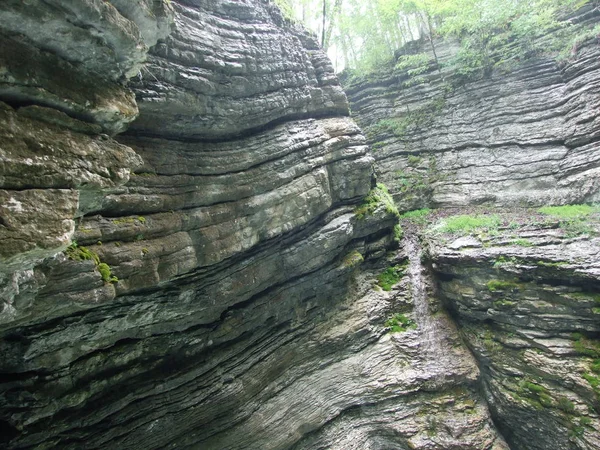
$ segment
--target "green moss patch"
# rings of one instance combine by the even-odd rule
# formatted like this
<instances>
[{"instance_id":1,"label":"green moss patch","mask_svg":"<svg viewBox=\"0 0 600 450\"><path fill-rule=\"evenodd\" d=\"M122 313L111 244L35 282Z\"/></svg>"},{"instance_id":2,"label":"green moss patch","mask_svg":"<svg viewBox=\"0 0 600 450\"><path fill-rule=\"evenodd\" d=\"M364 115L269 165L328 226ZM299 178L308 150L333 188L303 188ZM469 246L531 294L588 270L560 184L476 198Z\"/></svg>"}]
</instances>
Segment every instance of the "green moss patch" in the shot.
<instances>
[{"instance_id":1,"label":"green moss patch","mask_svg":"<svg viewBox=\"0 0 600 450\"><path fill-rule=\"evenodd\" d=\"M404 314L397 313L392 316L385 322L385 326L390 329L392 333L404 332L417 327L417 324L413 320L409 318Z\"/></svg>"},{"instance_id":2,"label":"green moss patch","mask_svg":"<svg viewBox=\"0 0 600 450\"><path fill-rule=\"evenodd\" d=\"M63 253L70 259L76 261L84 261L89 260L93 261L104 282L114 283L118 281L117 277L112 275L111 269L108 264L101 262L99 255L86 247L80 246L74 241Z\"/></svg>"},{"instance_id":3,"label":"green moss patch","mask_svg":"<svg viewBox=\"0 0 600 450\"><path fill-rule=\"evenodd\" d=\"M479 215L475 216L465 215L460 215L458 216L450 217L443 220L439 226L438 231L444 233L454 233L458 232L467 233L480 230L497 230L501 223L501 218L497 215Z\"/></svg>"},{"instance_id":4,"label":"green moss patch","mask_svg":"<svg viewBox=\"0 0 600 450\"><path fill-rule=\"evenodd\" d=\"M390 291L394 285L398 283L404 275L406 266L398 265L389 267L377 276L377 284L385 291Z\"/></svg>"},{"instance_id":5,"label":"green moss patch","mask_svg":"<svg viewBox=\"0 0 600 450\"><path fill-rule=\"evenodd\" d=\"M550 206L537 209L540 213L564 219L568 219L583 218L588 216L594 213L600 212L600 207L582 204L578 205Z\"/></svg>"},{"instance_id":6,"label":"green moss patch","mask_svg":"<svg viewBox=\"0 0 600 450\"><path fill-rule=\"evenodd\" d=\"M399 216L399 213L394 201L387 188L384 184L378 183L375 188L373 188L365 198L363 202L355 211L355 215L360 219L373 214L379 207L384 207L387 213Z\"/></svg>"}]
</instances>

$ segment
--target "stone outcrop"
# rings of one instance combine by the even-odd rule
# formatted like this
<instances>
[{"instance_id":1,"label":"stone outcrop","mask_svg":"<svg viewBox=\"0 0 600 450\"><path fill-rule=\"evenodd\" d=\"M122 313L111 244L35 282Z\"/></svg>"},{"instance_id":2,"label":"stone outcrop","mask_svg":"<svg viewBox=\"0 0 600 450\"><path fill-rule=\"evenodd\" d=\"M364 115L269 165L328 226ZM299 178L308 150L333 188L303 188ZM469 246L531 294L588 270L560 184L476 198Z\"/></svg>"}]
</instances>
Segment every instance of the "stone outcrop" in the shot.
<instances>
[{"instance_id":1,"label":"stone outcrop","mask_svg":"<svg viewBox=\"0 0 600 450\"><path fill-rule=\"evenodd\" d=\"M374 185L372 163L363 134L349 117L348 103L327 59L311 35L283 19L276 7L264 0L80 1L8 1L0 5L0 101L0 199L0 354L0 445L6 449L81 448L156 449L168 448L237 449L335 448L506 449L478 390L479 370L449 317L426 299L434 296L435 282L421 270L418 244L412 240L402 255L395 255L392 229L398 218L386 201L367 204L368 214L356 214L356 207ZM377 288L375 277L389 265L399 266L409 260L404 279L390 292ZM392 313L403 314L411 327L392 334L386 321Z\"/></svg>"},{"instance_id":2,"label":"stone outcrop","mask_svg":"<svg viewBox=\"0 0 600 450\"><path fill-rule=\"evenodd\" d=\"M448 207L484 204L491 206L539 206L547 204L568 204L598 201L599 160L598 141L599 120L598 111L599 54L600 48L595 37L583 43L571 59L559 65L552 56L529 59L505 70L495 70L487 78L474 82L462 82L448 63L456 52L456 44L439 42L437 51L442 70L437 70L433 63L423 74L410 76L408 70L386 69L365 79L347 80L346 88L354 116L369 137L369 143L373 146L380 180L388 186L400 209L407 210L429 207ZM599 14L597 8L581 12L580 27L593 26Z\"/></svg>"},{"instance_id":3,"label":"stone outcrop","mask_svg":"<svg viewBox=\"0 0 600 450\"><path fill-rule=\"evenodd\" d=\"M543 449L591 449L600 447L598 388L599 357L598 292L600 287L598 253L598 217L582 220L561 220L539 217L533 220L521 212L503 215L497 231L480 230L477 237L466 238L460 233L435 233L435 225L426 233L429 244L429 257L438 281L441 300L450 308L469 347L477 359L481 371L486 398L494 418L512 448ZM581 227L589 228L582 233Z\"/></svg>"}]
</instances>

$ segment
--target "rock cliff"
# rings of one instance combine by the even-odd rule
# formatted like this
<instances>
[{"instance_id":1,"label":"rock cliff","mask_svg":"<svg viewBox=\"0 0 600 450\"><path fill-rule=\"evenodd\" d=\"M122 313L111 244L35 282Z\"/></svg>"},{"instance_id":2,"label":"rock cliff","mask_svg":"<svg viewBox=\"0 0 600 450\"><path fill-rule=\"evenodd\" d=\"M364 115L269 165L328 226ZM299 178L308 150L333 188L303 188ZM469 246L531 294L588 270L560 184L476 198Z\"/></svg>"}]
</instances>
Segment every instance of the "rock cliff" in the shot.
<instances>
[{"instance_id":1,"label":"rock cliff","mask_svg":"<svg viewBox=\"0 0 600 450\"><path fill-rule=\"evenodd\" d=\"M402 213L402 228L409 230L400 247L411 249L417 235L424 247L422 259L435 285L435 297L450 314L481 372L482 389L494 422L512 449L592 449L600 447L598 428L599 411L598 294L598 207L582 206L553 209L546 205L591 204L599 201L600 161L598 104L599 56L598 36L591 35L572 46L568 60L558 62L550 55L526 59L504 70L493 70L482 79L466 81L448 67L457 46L450 42L437 42L440 69L433 64L415 71L388 67L366 78L345 78L345 85L355 119L365 131L372 148L379 180L385 183ZM598 8L586 7L570 20L582 29L591 29L598 21Z\"/></svg>"},{"instance_id":2,"label":"rock cliff","mask_svg":"<svg viewBox=\"0 0 600 450\"><path fill-rule=\"evenodd\" d=\"M364 137L349 115L348 103L328 61L312 36L283 18L276 7L264 0L7 1L0 6L0 186L0 293L0 443L6 449L82 448L313 449L317 448L506 449L479 391L480 377L475 358L462 343L457 328L436 299L432 272L422 268L419 243L413 239L403 253L392 252L397 214L386 193L373 182L373 162ZM382 274L406 275L388 291L380 288Z\"/></svg>"},{"instance_id":3,"label":"rock cliff","mask_svg":"<svg viewBox=\"0 0 600 450\"><path fill-rule=\"evenodd\" d=\"M345 86L355 118L368 135L377 163L379 179L388 186L400 209L407 210L429 207L448 207L486 204L492 206L540 206L550 204L568 204L598 201L598 134L599 126L598 109L599 51L596 36L577 45L567 61L559 63L551 56L531 58L491 72L485 79L465 83L448 65L458 47L450 42L439 42L437 52L440 63L446 67L439 70L432 64L420 75L411 75L411 69L384 69L370 77L346 80ZM586 8L571 20L584 29L598 23L598 10Z\"/></svg>"}]
</instances>

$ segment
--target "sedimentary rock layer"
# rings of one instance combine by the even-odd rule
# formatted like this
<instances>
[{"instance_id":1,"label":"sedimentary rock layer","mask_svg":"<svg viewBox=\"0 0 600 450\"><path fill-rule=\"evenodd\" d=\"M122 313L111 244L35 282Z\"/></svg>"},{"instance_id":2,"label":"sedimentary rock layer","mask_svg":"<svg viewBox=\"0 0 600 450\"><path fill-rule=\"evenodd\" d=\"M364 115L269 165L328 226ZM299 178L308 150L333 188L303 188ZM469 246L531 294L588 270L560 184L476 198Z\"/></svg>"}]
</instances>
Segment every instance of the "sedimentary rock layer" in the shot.
<instances>
[{"instance_id":1,"label":"sedimentary rock layer","mask_svg":"<svg viewBox=\"0 0 600 450\"><path fill-rule=\"evenodd\" d=\"M425 207L445 207L484 204L495 206L562 204L598 201L599 159L598 134L600 127L598 115L598 82L600 78L599 47L595 38L580 47L570 60L559 65L553 58L541 57L520 62L507 70L496 70L485 79L475 82L460 81L451 69L438 70L432 66L424 75L410 77L405 70L384 70L368 79L348 82L346 88L354 115L360 126L366 131L374 151L380 178L389 188L401 209L409 210ZM437 50L440 63L446 65L456 51L455 45L440 43Z\"/></svg>"},{"instance_id":2,"label":"sedimentary rock layer","mask_svg":"<svg viewBox=\"0 0 600 450\"><path fill-rule=\"evenodd\" d=\"M600 446L599 425L598 380L600 349L598 341L598 292L600 288L599 242L597 237L588 237L598 232L598 219L556 221L551 218L524 221L522 212L513 217L507 216L495 236L482 232L479 238L460 237L460 233L452 235L429 234L431 258L439 281L440 297L449 306L458 322L462 333L478 361L484 383L485 393L493 416L512 448L543 449L592 449Z\"/></svg>"}]
</instances>

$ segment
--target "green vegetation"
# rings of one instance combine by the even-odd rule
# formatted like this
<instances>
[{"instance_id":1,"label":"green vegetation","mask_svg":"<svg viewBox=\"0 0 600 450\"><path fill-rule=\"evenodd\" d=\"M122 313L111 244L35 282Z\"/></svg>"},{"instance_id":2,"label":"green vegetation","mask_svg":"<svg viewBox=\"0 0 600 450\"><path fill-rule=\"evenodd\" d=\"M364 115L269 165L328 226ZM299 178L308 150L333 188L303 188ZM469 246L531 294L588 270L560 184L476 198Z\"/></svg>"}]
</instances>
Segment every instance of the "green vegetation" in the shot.
<instances>
[{"instance_id":1,"label":"green vegetation","mask_svg":"<svg viewBox=\"0 0 600 450\"><path fill-rule=\"evenodd\" d=\"M397 313L392 316L385 322L385 326L390 329L392 333L404 332L417 327L417 324L413 320L409 318L404 314Z\"/></svg>"},{"instance_id":2,"label":"green vegetation","mask_svg":"<svg viewBox=\"0 0 600 450\"><path fill-rule=\"evenodd\" d=\"M574 403L567 398L563 396L562 396L558 398L557 403L557 408L562 410L565 412L572 414L575 412L575 407Z\"/></svg>"},{"instance_id":3,"label":"green vegetation","mask_svg":"<svg viewBox=\"0 0 600 450\"><path fill-rule=\"evenodd\" d=\"M390 291L394 285L396 285L401 279L405 272L406 266L404 265L398 265L389 267L385 270L377 277L378 285L385 291Z\"/></svg>"},{"instance_id":4,"label":"green vegetation","mask_svg":"<svg viewBox=\"0 0 600 450\"><path fill-rule=\"evenodd\" d=\"M579 205L551 206L539 208L540 213L563 219L570 219L583 218L587 217L592 214L600 212L600 207L583 204Z\"/></svg>"},{"instance_id":5,"label":"green vegetation","mask_svg":"<svg viewBox=\"0 0 600 450\"><path fill-rule=\"evenodd\" d=\"M501 299L502 300L497 300L493 302L494 308L499 309L509 309L513 307L517 304L516 303L512 301Z\"/></svg>"},{"instance_id":6,"label":"green vegetation","mask_svg":"<svg viewBox=\"0 0 600 450\"><path fill-rule=\"evenodd\" d=\"M525 378L519 385L520 389L520 394L527 398L531 404L537 408L538 406L541 407L549 408L553 406L553 399L549 394L547 389L543 386L539 384L532 382Z\"/></svg>"},{"instance_id":7,"label":"green vegetation","mask_svg":"<svg viewBox=\"0 0 600 450\"><path fill-rule=\"evenodd\" d=\"M367 133L370 138L374 140L382 135L388 134L403 139L408 134L425 128L431 125L445 107L446 100L443 95L435 98L424 106L417 110L407 112L400 117L380 120L368 128ZM411 155L407 158L408 165L414 166L420 163L423 159L417 156Z\"/></svg>"},{"instance_id":8,"label":"green vegetation","mask_svg":"<svg viewBox=\"0 0 600 450\"><path fill-rule=\"evenodd\" d=\"M408 165L412 166L416 166L420 164L422 160L422 157L414 155L409 155L407 158Z\"/></svg>"},{"instance_id":9,"label":"green vegetation","mask_svg":"<svg viewBox=\"0 0 600 450\"><path fill-rule=\"evenodd\" d=\"M345 256L342 263L343 267L347 268L351 268L361 264L364 260L364 258L362 254L356 250L353 250Z\"/></svg>"},{"instance_id":10,"label":"green vegetation","mask_svg":"<svg viewBox=\"0 0 600 450\"><path fill-rule=\"evenodd\" d=\"M458 216L450 217L443 220L437 230L443 233L454 233L459 232L464 233L468 233L479 230L497 230L497 229L501 223L500 217L496 215L479 215L475 216L465 215L460 215Z\"/></svg>"},{"instance_id":11,"label":"green vegetation","mask_svg":"<svg viewBox=\"0 0 600 450\"><path fill-rule=\"evenodd\" d=\"M129 224L134 224L136 223L145 224L146 220L146 218L142 216L137 216L139 217L124 217L116 219L112 219L112 223L116 225Z\"/></svg>"},{"instance_id":12,"label":"green vegetation","mask_svg":"<svg viewBox=\"0 0 600 450\"><path fill-rule=\"evenodd\" d=\"M590 235L595 234L595 230L587 220L591 215L600 213L600 207L596 205L591 205L582 204L578 205L552 206L540 208L538 212L559 219L559 227L564 230L567 237L574 237L585 234Z\"/></svg>"},{"instance_id":13,"label":"green vegetation","mask_svg":"<svg viewBox=\"0 0 600 450\"><path fill-rule=\"evenodd\" d=\"M423 208L425 209L420 209L416 210L408 211L400 215L400 218L403 219L422 218L427 216L431 214L432 210L427 208Z\"/></svg>"},{"instance_id":14,"label":"green vegetation","mask_svg":"<svg viewBox=\"0 0 600 450\"><path fill-rule=\"evenodd\" d=\"M593 29L585 29L576 34L566 41L562 49L557 58L560 62L564 62L568 60L576 57L582 45L587 41L596 38L600 35L600 25L596 25Z\"/></svg>"},{"instance_id":15,"label":"green vegetation","mask_svg":"<svg viewBox=\"0 0 600 450\"><path fill-rule=\"evenodd\" d=\"M400 224L395 224L394 227L393 232L394 230L394 241L396 242L400 242L403 236L403 232L402 228Z\"/></svg>"},{"instance_id":16,"label":"green vegetation","mask_svg":"<svg viewBox=\"0 0 600 450\"><path fill-rule=\"evenodd\" d=\"M533 245L533 244L530 240L524 239L517 239L512 243L515 245L523 247L532 247Z\"/></svg>"},{"instance_id":17,"label":"green vegetation","mask_svg":"<svg viewBox=\"0 0 600 450\"><path fill-rule=\"evenodd\" d=\"M96 265L100 264L100 259L98 255L94 252L86 247L82 246L78 246L77 242L73 242L63 253L70 259L75 261L79 261L92 260Z\"/></svg>"},{"instance_id":18,"label":"green vegetation","mask_svg":"<svg viewBox=\"0 0 600 450\"><path fill-rule=\"evenodd\" d=\"M600 341L593 340L585 337L579 333L574 333L572 337L574 338L573 346L576 351L580 354L594 358L600 362Z\"/></svg>"},{"instance_id":19,"label":"green vegetation","mask_svg":"<svg viewBox=\"0 0 600 450\"><path fill-rule=\"evenodd\" d=\"M355 211L355 215L360 219L373 214L379 207L384 207L387 213L399 216L398 210L386 186L382 183L378 183L375 188L373 188L365 198L363 202Z\"/></svg>"},{"instance_id":20,"label":"green vegetation","mask_svg":"<svg viewBox=\"0 0 600 450\"><path fill-rule=\"evenodd\" d=\"M118 278L112 275L111 270L111 269L108 264L104 263L99 263L101 264L98 264L97 268L100 273L104 282L117 282Z\"/></svg>"},{"instance_id":21,"label":"green vegetation","mask_svg":"<svg viewBox=\"0 0 600 450\"><path fill-rule=\"evenodd\" d=\"M407 75L412 83L423 82L425 74L441 67L437 46L440 38L454 39L460 43L460 50L454 59L446 63L453 67L458 76L469 79L485 75L492 70L511 67L524 58L546 52L563 49L567 56L575 55L582 42L595 34L590 29L573 37L580 27L558 22L557 18L589 2L585 0L515 0L498 2L486 0L375 0L368 2L360 0L273 0L281 8L285 17L301 21L317 35L323 47L329 50L335 65L352 69L352 75L365 76L383 66ZM551 31L560 38L543 38ZM417 46L409 44L419 39L421 44Z\"/></svg>"},{"instance_id":22,"label":"green vegetation","mask_svg":"<svg viewBox=\"0 0 600 450\"><path fill-rule=\"evenodd\" d=\"M486 282L487 289L493 292L498 291L505 291L510 290L521 289L521 285L513 281L495 280L496 279Z\"/></svg>"},{"instance_id":23,"label":"green vegetation","mask_svg":"<svg viewBox=\"0 0 600 450\"><path fill-rule=\"evenodd\" d=\"M113 283L118 281L118 278L112 275L110 266L108 264L101 262L100 258L98 254L84 246L80 246L74 241L63 253L70 259L76 261L84 261L89 260L93 261L104 282L109 282Z\"/></svg>"}]
</instances>

